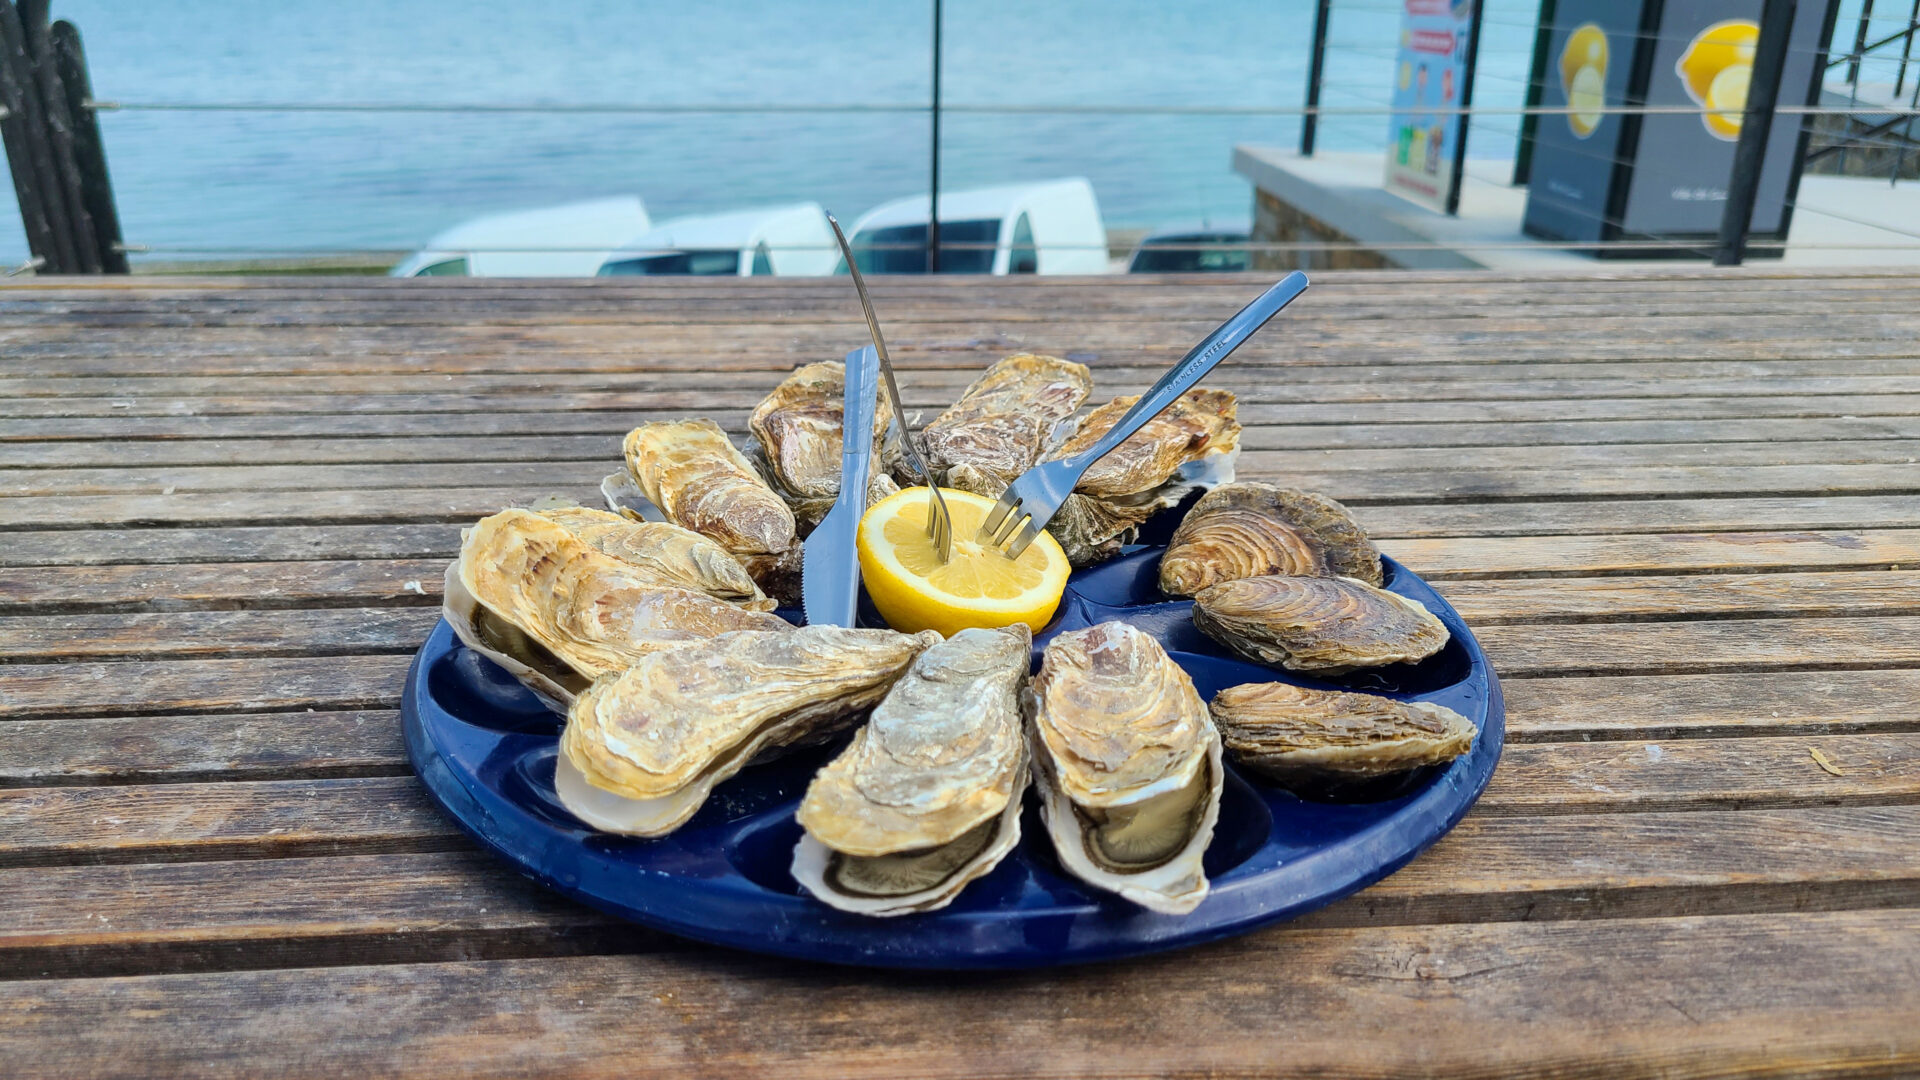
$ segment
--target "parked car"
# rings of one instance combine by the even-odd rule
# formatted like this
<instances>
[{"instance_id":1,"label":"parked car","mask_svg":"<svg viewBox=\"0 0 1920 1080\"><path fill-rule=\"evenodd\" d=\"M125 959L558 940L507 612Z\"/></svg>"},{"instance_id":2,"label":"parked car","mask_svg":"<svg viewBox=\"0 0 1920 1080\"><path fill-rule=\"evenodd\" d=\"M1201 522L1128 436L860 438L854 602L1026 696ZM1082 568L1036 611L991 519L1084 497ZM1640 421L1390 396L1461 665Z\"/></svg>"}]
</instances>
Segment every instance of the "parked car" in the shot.
<instances>
[{"instance_id":1,"label":"parked car","mask_svg":"<svg viewBox=\"0 0 1920 1080\"><path fill-rule=\"evenodd\" d=\"M611 253L652 228L642 200L636 196L621 196L479 217L435 235L426 247L391 269L390 276L473 276L496 277L593 276Z\"/></svg>"},{"instance_id":2,"label":"parked car","mask_svg":"<svg viewBox=\"0 0 1920 1080\"><path fill-rule=\"evenodd\" d=\"M1128 273L1244 272L1253 269L1250 249L1242 246L1250 242L1250 230L1245 224L1216 226L1208 222L1157 230L1144 237L1134 249L1127 266Z\"/></svg>"},{"instance_id":3,"label":"parked car","mask_svg":"<svg viewBox=\"0 0 1920 1080\"><path fill-rule=\"evenodd\" d=\"M751 210L678 218L658 225L611 255L596 269L599 276L653 275L818 276L831 274L840 261L835 241L820 204L809 202Z\"/></svg>"},{"instance_id":4,"label":"parked car","mask_svg":"<svg viewBox=\"0 0 1920 1080\"><path fill-rule=\"evenodd\" d=\"M1092 187L1083 177L942 193L939 198L940 273L1009 274L1100 274L1108 272L1106 232ZM926 273L930 197L922 195L897 199L870 210L856 222L849 241L858 267L866 274Z\"/></svg>"}]
</instances>

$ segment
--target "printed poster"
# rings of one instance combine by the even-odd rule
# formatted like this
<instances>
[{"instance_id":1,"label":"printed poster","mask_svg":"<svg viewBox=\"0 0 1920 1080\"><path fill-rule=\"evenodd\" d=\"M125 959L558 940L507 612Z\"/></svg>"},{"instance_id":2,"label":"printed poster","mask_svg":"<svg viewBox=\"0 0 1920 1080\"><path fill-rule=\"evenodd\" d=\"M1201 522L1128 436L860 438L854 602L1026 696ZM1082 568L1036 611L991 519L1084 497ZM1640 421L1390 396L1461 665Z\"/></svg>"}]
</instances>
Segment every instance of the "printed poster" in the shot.
<instances>
[{"instance_id":1,"label":"printed poster","mask_svg":"<svg viewBox=\"0 0 1920 1080\"><path fill-rule=\"evenodd\" d=\"M1391 97L1392 117L1385 182L1386 189L1418 203L1449 214L1456 212L1468 116L1454 111L1469 107L1479 20L1478 0L1405 0Z\"/></svg>"}]
</instances>

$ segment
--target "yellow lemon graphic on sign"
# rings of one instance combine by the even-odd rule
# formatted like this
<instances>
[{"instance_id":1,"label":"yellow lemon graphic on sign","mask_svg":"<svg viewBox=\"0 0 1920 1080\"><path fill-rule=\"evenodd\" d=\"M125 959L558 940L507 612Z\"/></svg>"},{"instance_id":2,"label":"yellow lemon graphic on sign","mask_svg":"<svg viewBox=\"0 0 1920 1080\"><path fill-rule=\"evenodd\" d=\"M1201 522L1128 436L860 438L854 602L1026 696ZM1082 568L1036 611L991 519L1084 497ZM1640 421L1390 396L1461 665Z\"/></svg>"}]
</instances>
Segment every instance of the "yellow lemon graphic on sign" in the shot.
<instances>
[{"instance_id":1,"label":"yellow lemon graphic on sign","mask_svg":"<svg viewBox=\"0 0 1920 1080\"><path fill-rule=\"evenodd\" d=\"M1575 29L1569 36L1559 58L1561 81L1569 109L1568 122L1574 136L1584 139L1592 135L1605 115L1605 78L1609 49L1605 33L1595 23L1585 23Z\"/></svg>"},{"instance_id":2,"label":"yellow lemon graphic on sign","mask_svg":"<svg viewBox=\"0 0 1920 1080\"><path fill-rule=\"evenodd\" d=\"M1747 20L1729 20L1707 26L1696 35L1676 63L1676 73L1692 99L1703 107L1702 121L1708 132L1725 141L1736 141L1740 133L1759 29L1758 24Z\"/></svg>"}]
</instances>

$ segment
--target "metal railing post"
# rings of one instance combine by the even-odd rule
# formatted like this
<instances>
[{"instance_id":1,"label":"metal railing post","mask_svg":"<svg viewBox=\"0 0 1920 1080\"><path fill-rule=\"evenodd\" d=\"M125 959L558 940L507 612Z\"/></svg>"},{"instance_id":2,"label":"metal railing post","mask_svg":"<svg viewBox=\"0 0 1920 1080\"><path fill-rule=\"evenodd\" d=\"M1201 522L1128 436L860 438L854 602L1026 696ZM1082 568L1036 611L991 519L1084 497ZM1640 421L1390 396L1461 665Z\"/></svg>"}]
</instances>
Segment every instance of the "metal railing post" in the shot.
<instances>
[{"instance_id":1,"label":"metal railing post","mask_svg":"<svg viewBox=\"0 0 1920 1080\"><path fill-rule=\"evenodd\" d=\"M89 216L96 243L99 273L128 274L129 268L95 109L91 105L91 85L79 32L73 24L64 20L54 23L50 35L52 56L72 123L72 149L79 174L81 206Z\"/></svg>"},{"instance_id":2,"label":"metal railing post","mask_svg":"<svg viewBox=\"0 0 1920 1080\"><path fill-rule=\"evenodd\" d=\"M1540 106L1547 83L1550 61L1548 54L1555 11L1555 0L1541 0L1531 63L1531 68L1525 100L1525 107L1530 110ZM1520 117L1519 136L1511 185L1516 186L1527 185L1530 180L1531 160L1538 123L1538 115L1529 111Z\"/></svg>"},{"instance_id":3,"label":"metal railing post","mask_svg":"<svg viewBox=\"0 0 1920 1080\"><path fill-rule=\"evenodd\" d=\"M939 273L941 267L938 209L940 182L941 61L942 45L942 0L933 0L932 15L932 33L930 131L930 193L927 241L927 267L929 273Z\"/></svg>"},{"instance_id":4,"label":"metal railing post","mask_svg":"<svg viewBox=\"0 0 1920 1080\"><path fill-rule=\"evenodd\" d=\"M1331 0L1317 0L1310 58L1310 63L1301 136L1300 150L1301 156L1312 156L1316 140L1318 112L1330 15Z\"/></svg>"},{"instance_id":5,"label":"metal railing post","mask_svg":"<svg viewBox=\"0 0 1920 1080\"><path fill-rule=\"evenodd\" d=\"M1861 13L1858 21L1855 40L1852 51L1849 55L1846 82L1857 85L1859 77L1862 55L1864 51L1868 35L1874 0L1863 0Z\"/></svg>"},{"instance_id":6,"label":"metal railing post","mask_svg":"<svg viewBox=\"0 0 1920 1080\"><path fill-rule=\"evenodd\" d=\"M1744 257L1761 172L1780 88L1781 79L1796 11L1796 0L1764 0L1752 74L1733 162L1714 266L1739 266Z\"/></svg>"}]
</instances>

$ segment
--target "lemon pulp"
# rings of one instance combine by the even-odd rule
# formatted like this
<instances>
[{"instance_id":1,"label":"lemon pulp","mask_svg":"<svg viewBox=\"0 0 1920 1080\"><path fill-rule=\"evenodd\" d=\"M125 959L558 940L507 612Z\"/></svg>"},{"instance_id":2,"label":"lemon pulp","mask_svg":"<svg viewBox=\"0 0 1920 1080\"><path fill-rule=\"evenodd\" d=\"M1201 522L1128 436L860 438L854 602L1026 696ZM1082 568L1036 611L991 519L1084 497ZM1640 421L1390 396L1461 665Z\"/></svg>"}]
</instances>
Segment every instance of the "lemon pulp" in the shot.
<instances>
[{"instance_id":1,"label":"lemon pulp","mask_svg":"<svg viewBox=\"0 0 1920 1080\"><path fill-rule=\"evenodd\" d=\"M871 507L862 519L857 542L864 583L878 610L894 628L910 632L931 628L949 635L967 627L999 627L1022 621L1037 630L1050 621L1062 594L1070 568L1062 550L1050 535L1043 533L1015 560L974 539L994 501L962 491L941 489L952 520L952 558L942 565L925 528L929 511L927 489L911 487Z\"/></svg>"}]
</instances>

